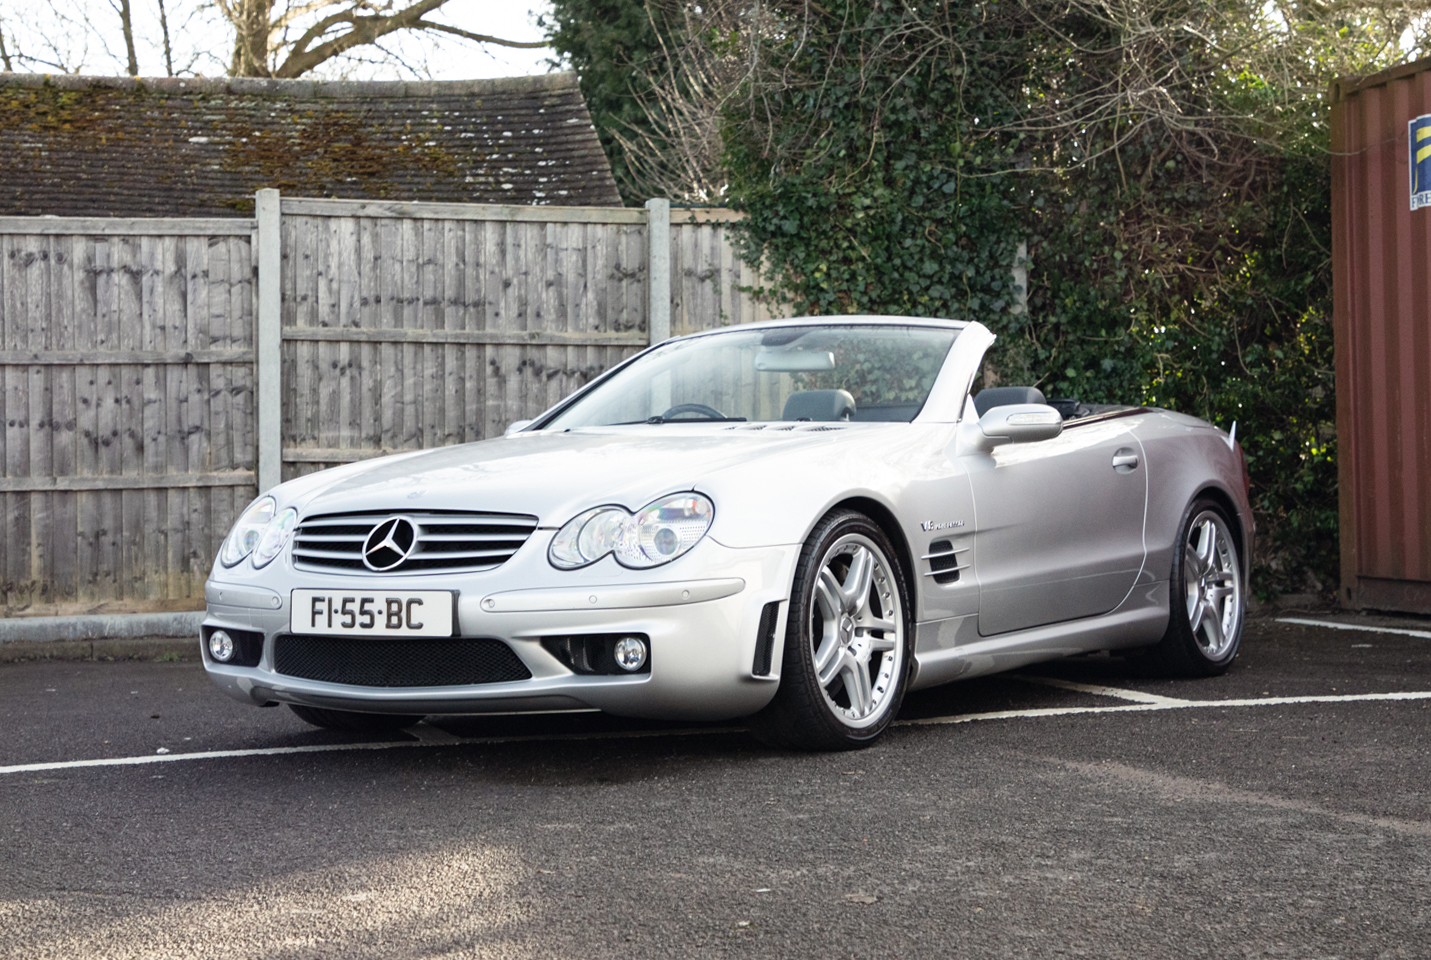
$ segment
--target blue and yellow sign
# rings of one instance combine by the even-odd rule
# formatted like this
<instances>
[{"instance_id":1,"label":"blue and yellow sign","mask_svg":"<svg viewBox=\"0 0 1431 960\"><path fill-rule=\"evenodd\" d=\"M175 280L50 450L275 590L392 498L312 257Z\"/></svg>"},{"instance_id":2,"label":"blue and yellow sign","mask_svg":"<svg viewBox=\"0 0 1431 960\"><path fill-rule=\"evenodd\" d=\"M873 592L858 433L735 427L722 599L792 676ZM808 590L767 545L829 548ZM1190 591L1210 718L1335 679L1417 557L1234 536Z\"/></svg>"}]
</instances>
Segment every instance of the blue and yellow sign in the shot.
<instances>
[{"instance_id":1,"label":"blue and yellow sign","mask_svg":"<svg viewBox=\"0 0 1431 960\"><path fill-rule=\"evenodd\" d=\"M1413 211L1425 207L1431 207L1431 115L1425 115L1409 121L1410 178L1410 204Z\"/></svg>"}]
</instances>

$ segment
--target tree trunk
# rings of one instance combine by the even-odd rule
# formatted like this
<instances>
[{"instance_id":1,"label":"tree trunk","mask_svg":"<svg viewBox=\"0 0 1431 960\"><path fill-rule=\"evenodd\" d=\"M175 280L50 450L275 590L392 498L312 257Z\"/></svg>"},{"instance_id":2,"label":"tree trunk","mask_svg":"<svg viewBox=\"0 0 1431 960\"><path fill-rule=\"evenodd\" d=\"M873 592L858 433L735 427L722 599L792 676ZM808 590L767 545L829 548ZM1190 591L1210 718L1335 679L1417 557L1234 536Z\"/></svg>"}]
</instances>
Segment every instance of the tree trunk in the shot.
<instances>
[{"instance_id":1,"label":"tree trunk","mask_svg":"<svg viewBox=\"0 0 1431 960\"><path fill-rule=\"evenodd\" d=\"M165 63L167 76L173 77L174 73L171 40L164 0L158 0L158 10L162 34Z\"/></svg>"},{"instance_id":2,"label":"tree trunk","mask_svg":"<svg viewBox=\"0 0 1431 960\"><path fill-rule=\"evenodd\" d=\"M133 31L130 0L119 0L118 11L121 19L122 31L126 48L128 61L127 68L129 75L137 77L139 73Z\"/></svg>"},{"instance_id":3,"label":"tree trunk","mask_svg":"<svg viewBox=\"0 0 1431 960\"><path fill-rule=\"evenodd\" d=\"M231 19L235 30L235 47L231 69L232 76L249 77L271 77L269 62L269 43L271 16L274 0L236 0L233 6L237 15Z\"/></svg>"}]
</instances>

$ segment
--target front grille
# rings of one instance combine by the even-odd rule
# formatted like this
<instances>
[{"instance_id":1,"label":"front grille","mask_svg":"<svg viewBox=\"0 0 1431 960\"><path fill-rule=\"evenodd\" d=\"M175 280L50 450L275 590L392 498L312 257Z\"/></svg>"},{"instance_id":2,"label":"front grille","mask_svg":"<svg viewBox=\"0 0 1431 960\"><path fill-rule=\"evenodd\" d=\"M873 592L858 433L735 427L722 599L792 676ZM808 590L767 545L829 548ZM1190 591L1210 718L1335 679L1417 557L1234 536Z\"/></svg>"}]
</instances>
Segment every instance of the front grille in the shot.
<instances>
[{"instance_id":1,"label":"front grille","mask_svg":"<svg viewBox=\"0 0 1431 960\"><path fill-rule=\"evenodd\" d=\"M275 639L275 665L277 672L286 676L340 684L377 687L451 686L520 681L532 678L529 670L506 643L492 638L362 638L284 634Z\"/></svg>"},{"instance_id":2,"label":"front grille","mask_svg":"<svg viewBox=\"0 0 1431 960\"><path fill-rule=\"evenodd\" d=\"M482 570L494 568L509 559L531 535L538 521L534 516L453 511L427 511L417 512L369 511L359 513L315 515L304 519L295 533L293 552L294 565L300 569L373 573L419 573L437 570ZM409 546L404 535L397 538L398 545L408 550L406 558L393 563L400 555L388 548L372 549L368 555L373 565L364 562L365 546L370 535L395 517L409 521L417 534Z\"/></svg>"}]
</instances>

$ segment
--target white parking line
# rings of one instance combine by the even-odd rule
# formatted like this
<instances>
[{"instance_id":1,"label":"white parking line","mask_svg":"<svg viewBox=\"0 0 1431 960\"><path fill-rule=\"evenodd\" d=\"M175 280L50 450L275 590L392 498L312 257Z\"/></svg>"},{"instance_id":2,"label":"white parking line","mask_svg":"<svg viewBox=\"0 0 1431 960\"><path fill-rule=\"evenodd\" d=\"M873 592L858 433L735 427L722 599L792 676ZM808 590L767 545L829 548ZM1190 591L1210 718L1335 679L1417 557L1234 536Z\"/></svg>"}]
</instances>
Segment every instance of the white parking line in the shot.
<instances>
[{"instance_id":1,"label":"white parking line","mask_svg":"<svg viewBox=\"0 0 1431 960\"><path fill-rule=\"evenodd\" d=\"M1415 691L1376 694L1282 697L1270 697L1201 701L1184 701L1170 700L1165 703L1142 703L1105 707L1061 707L1003 711L932 718L913 719L897 721L897 725L945 725L987 720L1110 713L1152 712L1168 710L1203 708L1253 707L1306 704L1330 704L1351 702L1431 700L1431 691Z\"/></svg>"},{"instance_id":2,"label":"white parking line","mask_svg":"<svg viewBox=\"0 0 1431 960\"><path fill-rule=\"evenodd\" d=\"M1276 622L1283 623L1321 627L1334 629L1402 635L1431 639L1431 632L1425 631L1352 624L1337 622L1298 618L1276 618Z\"/></svg>"},{"instance_id":3,"label":"white parking line","mask_svg":"<svg viewBox=\"0 0 1431 960\"><path fill-rule=\"evenodd\" d=\"M0 775L6 774L231 758L464 745L644 739L682 736L715 735L746 732L742 727L702 727L655 730L501 736L497 737L455 738L449 743L417 740L351 744L334 744L199 752L24 764L0 767ZM1131 703L1119 706L1035 708L894 721L894 726L948 725L993 720L1093 714L1155 712L1169 710L1390 701L1431 700L1431 690L1369 694L1255 698L1199 701L1174 700L1169 697L1158 703Z\"/></svg>"},{"instance_id":4,"label":"white parking line","mask_svg":"<svg viewBox=\"0 0 1431 960\"><path fill-rule=\"evenodd\" d=\"M146 755L128 757L26 764L0 767L0 774L49 771L91 767L122 766L195 760L406 748L534 742L636 739L704 734L745 733L744 727L696 728L647 731L625 731L470 738L452 737L451 741L417 740L348 744L331 744Z\"/></svg>"},{"instance_id":5,"label":"white parking line","mask_svg":"<svg viewBox=\"0 0 1431 960\"><path fill-rule=\"evenodd\" d=\"M1031 683L1110 698L1121 699L1144 704L1183 705L1193 702L1184 699L1172 698L1145 692L1105 686L1080 683L1061 679L1010 673L1009 678Z\"/></svg>"}]
</instances>

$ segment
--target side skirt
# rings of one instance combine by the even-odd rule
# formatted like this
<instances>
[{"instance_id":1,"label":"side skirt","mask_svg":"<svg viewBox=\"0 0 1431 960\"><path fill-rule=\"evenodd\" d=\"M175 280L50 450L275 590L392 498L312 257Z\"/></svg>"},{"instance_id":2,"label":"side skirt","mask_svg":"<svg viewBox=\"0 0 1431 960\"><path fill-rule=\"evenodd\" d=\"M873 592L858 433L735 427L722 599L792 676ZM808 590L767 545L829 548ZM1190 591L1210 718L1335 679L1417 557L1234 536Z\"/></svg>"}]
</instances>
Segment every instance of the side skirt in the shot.
<instances>
[{"instance_id":1,"label":"side skirt","mask_svg":"<svg viewBox=\"0 0 1431 960\"><path fill-rule=\"evenodd\" d=\"M916 624L915 671L911 689L920 689L952 681L1016 669L1029 664L1093 651L1131 648L1155 643L1166 630L1169 607L1169 589L1166 580L1139 586L1116 611L1096 617L1048 625L989 638L978 635L977 614Z\"/></svg>"}]
</instances>

